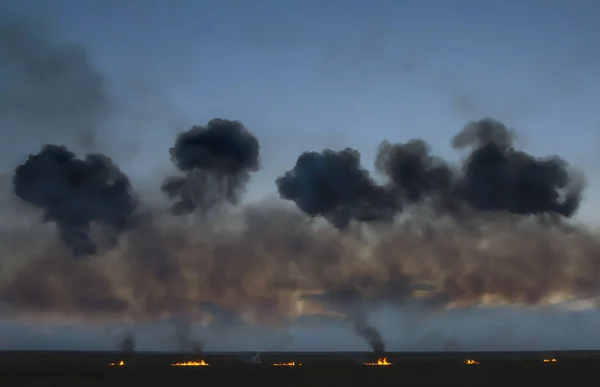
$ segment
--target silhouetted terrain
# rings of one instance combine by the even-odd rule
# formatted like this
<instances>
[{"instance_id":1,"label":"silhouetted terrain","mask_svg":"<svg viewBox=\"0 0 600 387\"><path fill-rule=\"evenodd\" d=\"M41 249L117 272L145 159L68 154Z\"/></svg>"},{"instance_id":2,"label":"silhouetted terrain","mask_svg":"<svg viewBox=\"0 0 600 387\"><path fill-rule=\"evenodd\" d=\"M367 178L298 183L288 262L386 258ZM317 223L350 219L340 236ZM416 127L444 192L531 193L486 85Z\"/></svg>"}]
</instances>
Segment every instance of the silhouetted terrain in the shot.
<instances>
[{"instance_id":1,"label":"silhouetted terrain","mask_svg":"<svg viewBox=\"0 0 600 387\"><path fill-rule=\"evenodd\" d=\"M251 359L255 353L208 353L194 356L182 354L144 353L129 354L100 352L59 352L51 351L29 352L12 352L0 352L0 373L2 377L2 385L29 386L146 386L150 385L173 386L229 383L314 386L312 385L439 385L444 386L463 385L485 385L499 382L520 385L554 382L581 385L594 382L594 376L600 369L600 351L510 352L461 353L457 352L433 353L386 353L386 359L393 365L369 367L362 363L376 360L371 353L355 352L307 353L260 353L261 364L252 364ZM203 360L210 365L203 367L172 367L171 363ZM277 367L272 364L292 361L303 366L289 367ZM477 360L480 364L468 365L463 362L467 359ZM109 366L110 362L117 364L122 360L125 366Z\"/></svg>"}]
</instances>

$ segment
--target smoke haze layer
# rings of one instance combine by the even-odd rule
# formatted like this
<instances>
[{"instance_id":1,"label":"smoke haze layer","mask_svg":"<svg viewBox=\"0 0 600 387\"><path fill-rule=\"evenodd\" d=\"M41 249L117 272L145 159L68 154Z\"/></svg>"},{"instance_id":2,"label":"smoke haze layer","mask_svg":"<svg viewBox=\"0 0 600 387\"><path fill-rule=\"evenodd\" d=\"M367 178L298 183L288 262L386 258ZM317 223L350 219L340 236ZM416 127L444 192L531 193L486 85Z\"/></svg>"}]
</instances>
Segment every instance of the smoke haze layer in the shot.
<instances>
[{"instance_id":1,"label":"smoke haze layer","mask_svg":"<svg viewBox=\"0 0 600 387\"><path fill-rule=\"evenodd\" d=\"M4 162L10 162L23 155L16 153L29 150L32 145L34 149L45 143L60 142L60 145L75 146L88 150L96 149L98 134L97 129L107 117L111 110L111 102L105 87L105 77L91 62L85 49L79 45L58 43L52 40L52 35L41 26L29 20L13 18L3 15L0 19L0 99L0 124L3 128L3 141L1 147Z\"/></svg>"},{"instance_id":2,"label":"smoke haze layer","mask_svg":"<svg viewBox=\"0 0 600 387\"><path fill-rule=\"evenodd\" d=\"M328 315L342 323L346 321L379 352L384 351L384 342L376 328L368 324L369 311L378 306L416 304L426 310L494 302L532 306L545 304L560 296L587 296L599 291L600 247L596 234L578 227L565 228L562 221L547 223L545 217L559 218L572 215L581 197L582 180L559 158L536 159L510 147L506 128L498 122L488 119L469 123L454 139L455 146L472 145L463 166L453 166L429 155L427 144L419 140L401 144L382 143L376 167L389 178L379 185L360 164L357 150L302 154L295 168L276 181L281 193L297 199L306 215L274 201L239 207L232 201L207 222L194 223L173 215L173 209L141 207L135 212L137 221L129 229L117 228L133 216L134 207L122 204L134 197L122 175L99 168L68 185L72 162L82 172L94 162L77 160L64 148L46 147L15 172L15 192L35 192L28 201L46 211L46 220L53 221L64 236L64 228L95 222L112 226L120 242L106 241L92 259L72 260L66 245L50 236L37 248L14 245L10 253L23 263L4 274L0 294L4 315L18 318L41 315L86 321L144 321L185 316L178 325L188 327L191 321L206 325L238 323L286 325L304 315ZM205 143L180 160L201 160L230 148L252 157L224 157L231 164L222 170L214 161L181 163L183 171L202 166L208 171L230 171L243 175L242 183L250 179L249 171L257 166L257 153L245 153L234 147L241 133L227 125L214 130L225 130L224 140ZM177 334L178 346L189 348L188 341L187 327ZM110 175L120 195L104 194L111 187L103 179ZM38 165L44 173L25 173L27 165ZM222 318L224 310L234 311L237 318ZM96 235L91 227L82 233L91 239ZM319 215L333 223L335 228L314 218ZM506 196L498 196L491 187L499 187ZM20 232L36 236L36 227ZM65 156L61 165L52 151ZM29 190L17 189L22 179ZM384 199L374 201L373 191ZM368 212L377 216L357 216Z\"/></svg>"},{"instance_id":3,"label":"smoke haze layer","mask_svg":"<svg viewBox=\"0 0 600 387\"><path fill-rule=\"evenodd\" d=\"M174 340L179 350L202 351L202 341L191 339L190 325L196 323L223 329L251 324L283 326L310 316L351 326L377 352L385 351L384 339L367 318L373 309L383 305L399 307L409 304L422 311L487 304L542 306L558 298L596 296L600 286L600 239L596 233L567 221L577 212L585 185L583 176L559 157L537 158L514 148L514 132L497 120L487 118L469 123L450 141L453 148L467 152L461 164L451 163L433 155L429 145L421 139L384 141L378 146L374 177L361 163L361 154L354 149L307 151L274 183L280 198L249 205L240 204L252 174L260 169L260 141L241 122L218 118L190 128L164 147L180 175L155 177L166 198L163 203L150 206L121 169L105 154L78 155L65 143L99 124L108 108L101 75L94 70L81 48L55 45L31 34L20 25L1 26L0 49L17 76L16 92L2 90L1 118L15 130L46 125L67 131L55 139L34 137L42 151L31 155L13 171L12 187L5 187L29 207L22 215L43 213L29 228L4 226L0 248L0 312L4 318L73 320L89 323L122 321L134 323L176 318ZM135 351L135 339L128 334L119 345L123 351Z\"/></svg>"}]
</instances>

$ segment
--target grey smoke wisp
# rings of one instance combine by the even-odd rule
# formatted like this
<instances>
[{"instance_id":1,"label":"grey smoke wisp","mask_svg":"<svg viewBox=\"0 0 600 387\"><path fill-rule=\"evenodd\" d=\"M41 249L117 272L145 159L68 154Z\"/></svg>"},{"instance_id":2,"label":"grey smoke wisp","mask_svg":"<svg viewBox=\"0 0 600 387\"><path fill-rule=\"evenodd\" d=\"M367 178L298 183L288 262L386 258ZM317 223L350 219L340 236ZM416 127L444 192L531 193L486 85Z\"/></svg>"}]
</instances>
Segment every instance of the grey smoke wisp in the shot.
<instances>
[{"instance_id":1,"label":"grey smoke wisp","mask_svg":"<svg viewBox=\"0 0 600 387\"><path fill-rule=\"evenodd\" d=\"M60 43L52 39L53 35L32 21L14 18L3 15L0 19L0 119L4 141L0 148L4 157L11 156L4 162L10 161L32 145L36 148L44 143L59 141L61 145L76 146L89 151L95 150L99 135L98 128L111 112L111 102L106 90L104 74L92 64L87 52L81 45Z\"/></svg>"},{"instance_id":2,"label":"grey smoke wisp","mask_svg":"<svg viewBox=\"0 0 600 387\"><path fill-rule=\"evenodd\" d=\"M136 343L135 336L130 332L125 332L125 334L119 342L119 351L123 353L124 354L130 354L135 353L136 349Z\"/></svg>"}]
</instances>

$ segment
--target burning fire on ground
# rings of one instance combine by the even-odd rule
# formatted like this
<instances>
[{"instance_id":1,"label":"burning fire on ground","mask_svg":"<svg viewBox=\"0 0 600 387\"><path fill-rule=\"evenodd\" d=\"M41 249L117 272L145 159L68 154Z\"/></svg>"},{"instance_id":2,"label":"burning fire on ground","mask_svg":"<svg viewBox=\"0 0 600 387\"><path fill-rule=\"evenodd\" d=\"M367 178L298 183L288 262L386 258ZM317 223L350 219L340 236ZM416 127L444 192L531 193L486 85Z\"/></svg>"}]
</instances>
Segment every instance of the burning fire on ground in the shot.
<instances>
[{"instance_id":1,"label":"burning fire on ground","mask_svg":"<svg viewBox=\"0 0 600 387\"><path fill-rule=\"evenodd\" d=\"M551 359L543 359L543 362L546 363L557 363L557 359L553 358Z\"/></svg>"},{"instance_id":2,"label":"burning fire on ground","mask_svg":"<svg viewBox=\"0 0 600 387\"><path fill-rule=\"evenodd\" d=\"M273 364L273 366L280 367L289 367L302 366L302 364L298 363L297 365L293 360L292 362L288 362L278 363Z\"/></svg>"},{"instance_id":3,"label":"burning fire on ground","mask_svg":"<svg viewBox=\"0 0 600 387\"><path fill-rule=\"evenodd\" d=\"M125 366L125 364L123 360L119 361L118 363L114 363L114 362L109 364L109 366Z\"/></svg>"},{"instance_id":4,"label":"burning fire on ground","mask_svg":"<svg viewBox=\"0 0 600 387\"><path fill-rule=\"evenodd\" d=\"M476 365L480 364L480 362L472 359L466 359L464 362L464 364L469 365Z\"/></svg>"},{"instance_id":5,"label":"burning fire on ground","mask_svg":"<svg viewBox=\"0 0 600 387\"><path fill-rule=\"evenodd\" d=\"M389 362L388 362L386 357L378 359L376 362L368 362L364 363L364 365L369 366L390 366L393 364Z\"/></svg>"},{"instance_id":6,"label":"burning fire on ground","mask_svg":"<svg viewBox=\"0 0 600 387\"><path fill-rule=\"evenodd\" d=\"M191 366L195 367L202 366L208 366L210 365L203 360L200 361L192 361L182 362L178 362L171 364L171 366L176 367L187 367Z\"/></svg>"}]
</instances>

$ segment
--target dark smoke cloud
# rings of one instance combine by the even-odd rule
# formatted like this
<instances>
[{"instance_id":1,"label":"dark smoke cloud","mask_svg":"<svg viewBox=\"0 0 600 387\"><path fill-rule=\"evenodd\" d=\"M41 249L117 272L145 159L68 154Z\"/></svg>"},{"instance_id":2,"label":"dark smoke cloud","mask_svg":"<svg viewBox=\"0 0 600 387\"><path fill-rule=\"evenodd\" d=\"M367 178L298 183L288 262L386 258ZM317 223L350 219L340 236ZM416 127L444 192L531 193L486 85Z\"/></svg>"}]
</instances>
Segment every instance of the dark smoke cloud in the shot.
<instances>
[{"instance_id":1,"label":"dark smoke cloud","mask_svg":"<svg viewBox=\"0 0 600 387\"><path fill-rule=\"evenodd\" d=\"M557 157L538 159L512 148L514 133L498 121L487 118L482 120L468 123L452 142L454 149L471 148L471 153L461 168L454 167L440 158L432 155L428 144L421 140L412 140L406 143L381 142L375 162L375 169L387 177L386 185L378 185L361 166L359 152L350 148L340 151L306 152L299 157L294 168L276 181L280 196L295 203L301 211L312 217L322 216L337 228L347 228L350 221L390 221L408 205L427 203L437 215L450 215L461 218L469 211L486 212L504 212L522 215L537 215L548 214L569 217L575 213L581 200L582 182L570 169L565 161ZM354 318L356 332L367 340L375 351L383 350L381 336L376 329L367 325L363 314L356 314Z\"/></svg>"},{"instance_id":2,"label":"dark smoke cloud","mask_svg":"<svg viewBox=\"0 0 600 387\"><path fill-rule=\"evenodd\" d=\"M338 227L346 227L351 220L365 221L378 220L391 220L396 210L396 206L390 195L383 187L379 187L370 176L368 171L362 168L360 164L360 153L353 149L348 148L339 152L326 150L321 153L313 152L307 152L299 156L295 168L276 180L276 184L280 194L283 198L294 201L301 210L312 217L322 216Z\"/></svg>"},{"instance_id":3,"label":"dark smoke cloud","mask_svg":"<svg viewBox=\"0 0 600 387\"><path fill-rule=\"evenodd\" d=\"M132 218L138 202L132 193L128 177L106 156L99 154L87 155L85 159L77 159L75 154L63 147L46 144L38 154L30 155L26 162L16 168L13 181L14 193L21 199L43 210L44 214L44 221L54 221L59 228L62 238L76 256L92 255L96 250L96 246L90 237L90 226L92 222L104 225L114 238L131 225Z\"/></svg>"},{"instance_id":4,"label":"dark smoke cloud","mask_svg":"<svg viewBox=\"0 0 600 387\"><path fill-rule=\"evenodd\" d=\"M382 142L379 148L375 163L375 169L388 178L388 188L398 201L407 205L418 203L428 199L435 210L447 211L454 209L449 198L453 198L456 193L456 173L445 161L430 154L429 145L421 140L412 140L406 143L399 143L393 144L387 141Z\"/></svg>"},{"instance_id":5,"label":"dark smoke cloud","mask_svg":"<svg viewBox=\"0 0 600 387\"><path fill-rule=\"evenodd\" d=\"M2 150L5 156L16 157L34 141L67 143L70 147L75 145L91 149L97 145L97 129L107 117L110 111L111 104L105 88L105 80L103 74L93 66L84 47L73 44L60 44L52 39L52 34L33 21L9 17L8 13L0 17L0 125L2 129L4 144ZM39 142L33 146L40 146Z\"/></svg>"},{"instance_id":6,"label":"dark smoke cloud","mask_svg":"<svg viewBox=\"0 0 600 387\"><path fill-rule=\"evenodd\" d=\"M335 227L346 227L350 218L359 221L392 220L405 206L425 202L440 215L465 215L466 211L501 212L524 215L549 214L570 217L577 211L580 202L583 186L581 176L572 170L565 161L556 156L545 159L539 159L512 148L513 133L500 122L489 118L475 122L471 122L451 141L454 148L470 148L471 152L461 168L451 166L440 158L431 155L428 144L421 140L395 144L385 141L380 145L375 164L376 169L388 178L386 185L376 185L360 164L360 154L351 148L338 153L327 149L321 153L304 153L298 159L295 167L276 181L279 193L282 198L295 202L299 209L312 217L320 215L329 220Z\"/></svg>"},{"instance_id":7,"label":"dark smoke cloud","mask_svg":"<svg viewBox=\"0 0 600 387\"><path fill-rule=\"evenodd\" d=\"M557 156L544 159L539 159L513 148L513 134L500 122L488 118L480 121L469 123L453 140L452 145L456 148L470 147L472 151L464 167L463 187L466 201L476 209L482 211L506 211L511 213L524 215L550 213L571 217L577 210L581 201L583 184L580 177L573 173L566 162Z\"/></svg>"},{"instance_id":8,"label":"dark smoke cloud","mask_svg":"<svg viewBox=\"0 0 600 387\"><path fill-rule=\"evenodd\" d=\"M173 213L178 215L193 212L197 207L201 210L207 210L218 204L225 203L237 204L249 180L251 172L258 170L259 166L259 141L238 121L231 121L223 119L213 119L205 126L194 126L186 132L180 134L170 152L172 160L180 171L184 172L185 176L177 176L166 179L162 186L163 192L170 198L177 200L172 208Z\"/></svg>"},{"instance_id":9,"label":"dark smoke cloud","mask_svg":"<svg viewBox=\"0 0 600 387\"><path fill-rule=\"evenodd\" d=\"M99 249L94 260L71 260L56 242L46 237L37 245L13 244L3 257L19 257L19 265L0 265L0 305L5 315L14 318L33 318L42 315L89 322L122 320L135 323L174 317L178 350L197 351L199 343L190 338L193 323L211 327L240 326L246 323L284 326L306 315L324 315L354 328L377 353L386 349L377 328L367 323L372 308L385 305L425 310L460 307L496 302L530 306L545 305L557 296L587 296L600 293L600 238L591 231L574 225L569 233L525 214L571 216L577 208L583 184L559 158L537 159L513 149L511 132L496 121L488 119L468 124L454 140L454 146L471 150L460 167L433 157L424 141L410 141L404 144L382 143L375 168L388 179L378 185L360 165L360 156L354 150L302 154L295 168L276 181L281 195L296 202L301 211L291 210L272 201L217 213L221 216L199 224L183 223L157 208L138 209L133 227L121 233L121 243L111 249ZM258 168L258 142L239 125L224 120L181 136L171 152L188 185L196 173L229 178L224 186L216 185L218 195L207 201L195 200L213 186L176 191L175 198L192 201L186 208L205 208L216 199L236 203L228 193L241 194L250 172ZM85 185L55 210L61 190L39 191L30 199L60 223L59 214L71 214L77 208L100 198L93 185ZM30 175L32 184L59 181L69 175L52 162L29 162L51 172ZM414 211L405 220L394 217L413 204L424 212ZM320 215L347 232L311 221ZM500 187L508 197L498 197L488 186ZM87 210L89 222L99 222L97 212ZM35 229L15 231L15 236L34 234ZM382 222L375 228L363 223L374 219ZM431 218L430 207L446 217ZM461 227L466 216L473 227ZM231 220L237 227L223 227ZM45 161L44 151L36 156Z\"/></svg>"}]
</instances>

